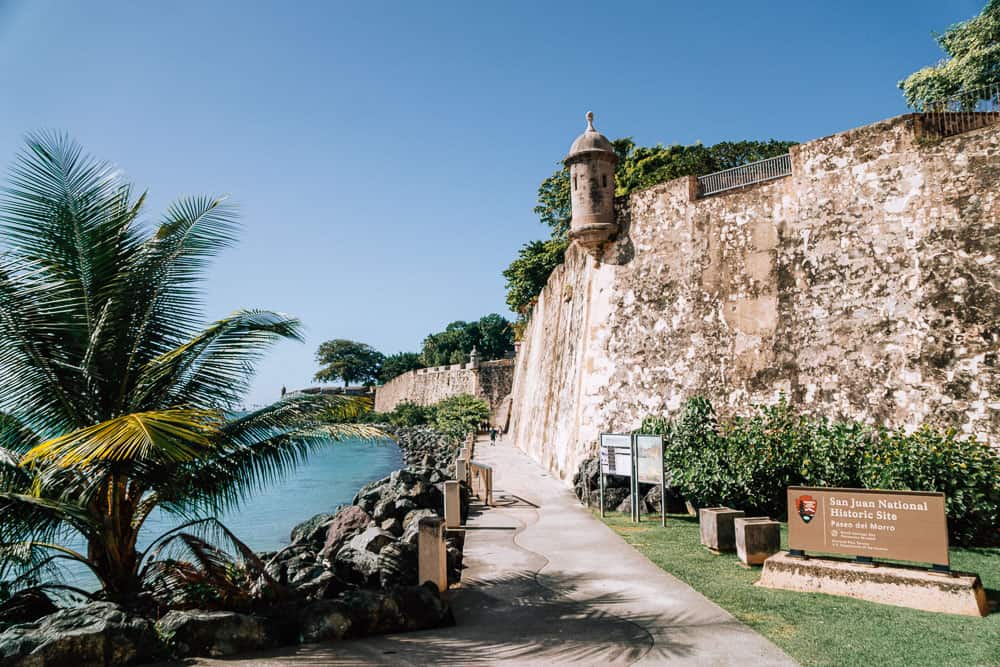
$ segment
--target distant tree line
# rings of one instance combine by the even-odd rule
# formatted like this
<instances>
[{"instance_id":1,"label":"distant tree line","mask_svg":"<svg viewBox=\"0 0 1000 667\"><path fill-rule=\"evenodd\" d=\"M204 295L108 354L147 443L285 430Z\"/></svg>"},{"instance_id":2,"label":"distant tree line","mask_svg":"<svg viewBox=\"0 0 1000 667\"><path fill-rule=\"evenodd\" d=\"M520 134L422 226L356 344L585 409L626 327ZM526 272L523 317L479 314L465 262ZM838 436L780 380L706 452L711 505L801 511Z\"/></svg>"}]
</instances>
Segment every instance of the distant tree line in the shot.
<instances>
[{"instance_id":1,"label":"distant tree line","mask_svg":"<svg viewBox=\"0 0 1000 667\"><path fill-rule=\"evenodd\" d=\"M513 351L514 333L512 323L501 315L493 313L471 322L457 321L448 324L443 331L430 334L424 338L421 352L402 352L386 355L367 344L347 339L334 339L320 343L315 358L320 367L313 377L320 382L342 381L345 386L351 384L383 384L402 374L415 369L467 362L472 349L476 349L484 360L502 358Z\"/></svg>"}]
</instances>

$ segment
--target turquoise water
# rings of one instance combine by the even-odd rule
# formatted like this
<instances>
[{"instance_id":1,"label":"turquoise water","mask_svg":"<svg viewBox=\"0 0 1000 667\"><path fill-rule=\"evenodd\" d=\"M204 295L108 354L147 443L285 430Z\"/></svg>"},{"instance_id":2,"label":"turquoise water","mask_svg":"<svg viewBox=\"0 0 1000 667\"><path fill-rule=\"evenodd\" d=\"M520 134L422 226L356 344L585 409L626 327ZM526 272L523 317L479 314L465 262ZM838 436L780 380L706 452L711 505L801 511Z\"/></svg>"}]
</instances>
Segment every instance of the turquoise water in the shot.
<instances>
[{"instance_id":1,"label":"turquoise water","mask_svg":"<svg viewBox=\"0 0 1000 667\"><path fill-rule=\"evenodd\" d=\"M245 503L237 510L218 517L232 532L255 551L276 551L290 543L289 535L293 527L319 513L332 513L338 505L351 503L359 488L402 467L404 463L401 451L393 441L369 442L346 441L336 443L310 456L307 462L281 482L266 489ZM147 522L140 537L140 548L147 546L150 542L181 522L175 517L155 511ZM67 583L89 590L96 589L96 579L82 565L72 564L64 567L64 578ZM85 549L84 544L67 544L75 549Z\"/></svg>"},{"instance_id":2,"label":"turquoise water","mask_svg":"<svg viewBox=\"0 0 1000 667\"><path fill-rule=\"evenodd\" d=\"M388 475L403 466L403 457L397 445L391 441L377 442L346 441L337 443L310 456L307 462L281 483L267 489L240 507L238 511L221 516L222 522L240 539L256 551L275 551L289 544L289 535L293 527L319 513L332 513L340 504L350 504L360 487L370 482ZM153 514L143 530L148 539L153 539L177 524L177 519L168 515Z\"/></svg>"}]
</instances>

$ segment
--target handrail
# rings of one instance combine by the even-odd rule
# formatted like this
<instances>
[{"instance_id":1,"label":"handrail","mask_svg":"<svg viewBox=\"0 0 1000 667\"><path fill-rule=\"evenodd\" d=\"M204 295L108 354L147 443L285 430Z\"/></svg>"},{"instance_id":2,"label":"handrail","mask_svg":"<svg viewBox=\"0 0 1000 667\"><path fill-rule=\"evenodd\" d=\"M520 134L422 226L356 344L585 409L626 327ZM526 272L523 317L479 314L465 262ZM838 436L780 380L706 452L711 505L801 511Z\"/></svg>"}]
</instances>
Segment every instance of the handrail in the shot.
<instances>
[{"instance_id":1,"label":"handrail","mask_svg":"<svg viewBox=\"0 0 1000 667\"><path fill-rule=\"evenodd\" d=\"M789 153L782 155L735 167L698 177L698 196L706 196L780 178L791 174L791 162Z\"/></svg>"}]
</instances>

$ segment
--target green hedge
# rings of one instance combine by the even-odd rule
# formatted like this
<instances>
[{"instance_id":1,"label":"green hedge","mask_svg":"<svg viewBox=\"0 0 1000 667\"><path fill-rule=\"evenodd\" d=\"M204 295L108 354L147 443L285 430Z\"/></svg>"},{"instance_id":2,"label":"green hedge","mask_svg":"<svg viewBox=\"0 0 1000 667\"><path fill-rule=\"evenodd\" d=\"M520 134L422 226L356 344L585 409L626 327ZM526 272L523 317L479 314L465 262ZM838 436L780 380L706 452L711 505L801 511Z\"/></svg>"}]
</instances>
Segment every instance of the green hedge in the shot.
<instances>
[{"instance_id":1,"label":"green hedge","mask_svg":"<svg viewBox=\"0 0 1000 667\"><path fill-rule=\"evenodd\" d=\"M756 406L749 415L720 421L707 398L689 398L677 419L650 416L643 422L642 431L665 435L665 461L672 486L698 507L725 505L784 519L786 512L786 486L795 485L934 491L946 493L950 536L954 545L993 544L1000 541L1000 453L972 437L961 438L952 430L939 430L924 426L913 433L877 428L851 421L837 421L800 414L784 400L773 406Z\"/></svg>"},{"instance_id":2,"label":"green hedge","mask_svg":"<svg viewBox=\"0 0 1000 667\"><path fill-rule=\"evenodd\" d=\"M384 419L397 426L431 425L443 432L458 437L464 437L467 433L475 432L480 424L488 421L490 417L489 403L468 394L460 394L435 403L430 406L423 406L407 401L400 402L393 411L382 415L374 415L373 420L378 421Z\"/></svg>"}]
</instances>

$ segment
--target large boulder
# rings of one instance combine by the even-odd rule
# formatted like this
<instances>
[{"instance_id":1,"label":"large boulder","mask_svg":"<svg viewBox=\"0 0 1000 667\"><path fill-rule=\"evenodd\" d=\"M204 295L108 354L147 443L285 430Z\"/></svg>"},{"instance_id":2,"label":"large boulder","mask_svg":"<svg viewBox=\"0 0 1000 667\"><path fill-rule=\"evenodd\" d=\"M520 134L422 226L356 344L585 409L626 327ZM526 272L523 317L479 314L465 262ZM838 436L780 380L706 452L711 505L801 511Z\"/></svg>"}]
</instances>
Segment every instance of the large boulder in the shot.
<instances>
[{"instance_id":1,"label":"large boulder","mask_svg":"<svg viewBox=\"0 0 1000 667\"><path fill-rule=\"evenodd\" d=\"M455 622L451 610L438 592L434 584L428 583L420 586L400 586L392 589L391 594L395 601L403 625L398 631L412 631L431 628L452 626Z\"/></svg>"},{"instance_id":2,"label":"large boulder","mask_svg":"<svg viewBox=\"0 0 1000 667\"><path fill-rule=\"evenodd\" d=\"M674 489L668 487L666 490L666 513L686 513L687 511L683 497ZM653 485L651 489L645 494L645 501L651 512L660 513L660 503L661 489L659 485Z\"/></svg>"},{"instance_id":3,"label":"large boulder","mask_svg":"<svg viewBox=\"0 0 1000 667\"><path fill-rule=\"evenodd\" d=\"M295 526L292 530L290 536L291 543L305 543L314 544L318 542L320 547L323 544L326 533L325 525L335 518L335 514L323 513L316 515L305 521Z\"/></svg>"},{"instance_id":4,"label":"large boulder","mask_svg":"<svg viewBox=\"0 0 1000 667\"><path fill-rule=\"evenodd\" d=\"M263 620L257 617L233 612L192 610L168 612L156 625L157 632L169 643L173 653L179 657L200 656L227 656L242 652L257 650L275 645Z\"/></svg>"},{"instance_id":5,"label":"large boulder","mask_svg":"<svg viewBox=\"0 0 1000 667\"><path fill-rule=\"evenodd\" d=\"M338 578L336 576L333 571L324 568L316 577L302 582L295 586L296 591L301 595L313 600L330 599L335 597L347 588L346 584Z\"/></svg>"},{"instance_id":6,"label":"large boulder","mask_svg":"<svg viewBox=\"0 0 1000 667\"><path fill-rule=\"evenodd\" d=\"M412 585L418 581L418 555L416 546L404 542L396 541L384 547L380 552L378 558L379 581L381 588L386 589L402 585Z\"/></svg>"},{"instance_id":7,"label":"large boulder","mask_svg":"<svg viewBox=\"0 0 1000 667\"><path fill-rule=\"evenodd\" d=\"M350 621L349 637L363 637L368 635L410 631L453 625L454 619L448 606L432 583L421 586L400 586L387 591L376 591L356 590L347 592L338 599Z\"/></svg>"},{"instance_id":8,"label":"large boulder","mask_svg":"<svg viewBox=\"0 0 1000 667\"><path fill-rule=\"evenodd\" d=\"M12 627L0 634L0 664L4 667L100 667L139 664L153 660L160 651L161 646L152 623L148 619L128 615L124 609L110 602L95 602L83 606L65 609L41 618L35 622Z\"/></svg>"},{"instance_id":9,"label":"large boulder","mask_svg":"<svg viewBox=\"0 0 1000 667\"><path fill-rule=\"evenodd\" d=\"M319 555L326 560L332 560L340 548L355 535L363 530L371 523L372 519L368 512L356 505L352 505L339 510L332 520L326 524L326 532L323 547Z\"/></svg>"},{"instance_id":10,"label":"large boulder","mask_svg":"<svg viewBox=\"0 0 1000 667\"><path fill-rule=\"evenodd\" d=\"M604 492L604 510L616 510L621 504L629 495L628 489L624 488L606 488ZM599 507L600 501L599 490L593 490L591 493L591 505L594 507Z\"/></svg>"},{"instance_id":11,"label":"large boulder","mask_svg":"<svg viewBox=\"0 0 1000 667\"><path fill-rule=\"evenodd\" d=\"M310 604L302 609L299 623L301 638L304 643L310 643L342 639L348 636L352 627L351 611L347 604L341 600L324 600Z\"/></svg>"},{"instance_id":12,"label":"large boulder","mask_svg":"<svg viewBox=\"0 0 1000 667\"><path fill-rule=\"evenodd\" d=\"M379 579L378 556L366 550L357 549L350 546L345 546L338 551L332 565L335 575L342 581L350 585L362 587L369 586L377 586Z\"/></svg>"},{"instance_id":13,"label":"large boulder","mask_svg":"<svg viewBox=\"0 0 1000 667\"><path fill-rule=\"evenodd\" d=\"M383 521L380 527L387 532L396 537L402 536L403 531L403 524L401 520L397 518L390 518Z\"/></svg>"},{"instance_id":14,"label":"large boulder","mask_svg":"<svg viewBox=\"0 0 1000 667\"><path fill-rule=\"evenodd\" d=\"M354 549L370 552L377 555L385 546L395 541L394 536L390 533L377 527L369 527L359 534L355 536L348 542L348 546Z\"/></svg>"},{"instance_id":15,"label":"large boulder","mask_svg":"<svg viewBox=\"0 0 1000 667\"><path fill-rule=\"evenodd\" d=\"M426 517L436 517L440 516L436 511L428 509L421 509L408 512L403 521L403 532L401 541L417 546L419 533L419 520Z\"/></svg>"},{"instance_id":16,"label":"large boulder","mask_svg":"<svg viewBox=\"0 0 1000 667\"><path fill-rule=\"evenodd\" d=\"M45 593L39 590L28 590L17 592L7 600L0 604L0 631L7 626L33 622L43 617L58 611L59 609Z\"/></svg>"}]
</instances>

